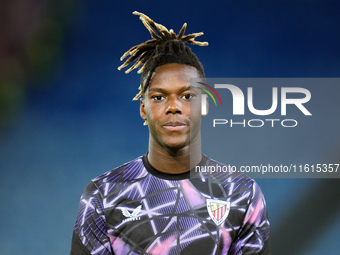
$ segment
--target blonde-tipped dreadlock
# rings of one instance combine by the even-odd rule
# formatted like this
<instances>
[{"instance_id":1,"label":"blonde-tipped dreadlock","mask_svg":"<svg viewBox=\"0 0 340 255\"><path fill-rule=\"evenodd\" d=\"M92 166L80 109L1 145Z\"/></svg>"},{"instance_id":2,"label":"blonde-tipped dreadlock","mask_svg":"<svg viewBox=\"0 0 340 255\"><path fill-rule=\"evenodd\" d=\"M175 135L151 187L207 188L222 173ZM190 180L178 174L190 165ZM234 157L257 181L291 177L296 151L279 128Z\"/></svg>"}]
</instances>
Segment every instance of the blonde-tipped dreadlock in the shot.
<instances>
[{"instance_id":1,"label":"blonde-tipped dreadlock","mask_svg":"<svg viewBox=\"0 0 340 255\"><path fill-rule=\"evenodd\" d=\"M200 74L204 77L204 73L203 68L196 55L192 53L189 47L184 44L186 42L194 45L205 46L209 43L195 41L196 37L203 35L203 32L184 35L187 25L185 22L177 36L172 29L168 30L167 28L160 24L155 23L152 19L142 13L135 11L133 15L139 15L141 20L150 33L153 39L147 41L131 48L121 57L121 61L129 55L131 56L117 69L120 70L135 61L135 63L128 69L124 73L128 73L137 68L142 66L138 71L138 73L142 73L141 82L139 89L139 93L132 99L137 101L146 90L150 81L153 72L157 66L172 63L176 63L190 65L196 67Z\"/></svg>"}]
</instances>

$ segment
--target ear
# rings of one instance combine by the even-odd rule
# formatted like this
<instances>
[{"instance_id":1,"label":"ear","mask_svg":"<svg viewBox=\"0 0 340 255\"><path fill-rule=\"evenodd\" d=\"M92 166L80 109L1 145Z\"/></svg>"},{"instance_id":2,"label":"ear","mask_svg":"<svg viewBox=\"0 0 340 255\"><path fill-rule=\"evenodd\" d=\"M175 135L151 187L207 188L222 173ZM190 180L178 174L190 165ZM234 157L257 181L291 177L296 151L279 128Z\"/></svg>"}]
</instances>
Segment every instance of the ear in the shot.
<instances>
[{"instance_id":1,"label":"ear","mask_svg":"<svg viewBox=\"0 0 340 255\"><path fill-rule=\"evenodd\" d=\"M140 115L142 119L145 119L146 115L145 110L144 100L142 97L140 100Z\"/></svg>"},{"instance_id":2,"label":"ear","mask_svg":"<svg viewBox=\"0 0 340 255\"><path fill-rule=\"evenodd\" d=\"M146 117L145 106L144 98L141 98L140 101L140 115L143 120L145 120L144 125L147 125L147 121Z\"/></svg>"},{"instance_id":3,"label":"ear","mask_svg":"<svg viewBox=\"0 0 340 255\"><path fill-rule=\"evenodd\" d=\"M208 99L208 95L206 94L202 94L201 97L201 116L203 117L207 115L208 114L209 106Z\"/></svg>"}]
</instances>

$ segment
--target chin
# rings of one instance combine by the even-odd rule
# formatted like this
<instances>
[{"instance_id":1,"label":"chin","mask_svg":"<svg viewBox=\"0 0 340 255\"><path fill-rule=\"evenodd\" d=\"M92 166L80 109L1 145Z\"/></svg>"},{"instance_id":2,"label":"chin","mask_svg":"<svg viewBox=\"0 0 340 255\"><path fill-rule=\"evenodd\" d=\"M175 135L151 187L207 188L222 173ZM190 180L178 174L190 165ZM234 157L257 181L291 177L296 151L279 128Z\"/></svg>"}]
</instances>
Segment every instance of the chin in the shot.
<instances>
[{"instance_id":1,"label":"chin","mask_svg":"<svg viewBox=\"0 0 340 255\"><path fill-rule=\"evenodd\" d=\"M173 150L179 150L183 148L188 147L190 143L187 141L183 141L184 140L180 141L175 141L165 142L164 144L166 148Z\"/></svg>"}]
</instances>

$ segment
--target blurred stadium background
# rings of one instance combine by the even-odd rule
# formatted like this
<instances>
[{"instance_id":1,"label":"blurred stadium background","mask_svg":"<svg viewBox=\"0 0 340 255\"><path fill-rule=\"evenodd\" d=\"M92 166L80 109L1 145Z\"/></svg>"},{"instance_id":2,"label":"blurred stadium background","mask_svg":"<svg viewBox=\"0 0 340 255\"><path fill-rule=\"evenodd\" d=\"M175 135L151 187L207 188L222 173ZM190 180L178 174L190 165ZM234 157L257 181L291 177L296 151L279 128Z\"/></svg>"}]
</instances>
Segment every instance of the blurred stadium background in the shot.
<instances>
[{"instance_id":1,"label":"blurred stadium background","mask_svg":"<svg viewBox=\"0 0 340 255\"><path fill-rule=\"evenodd\" d=\"M184 22L188 23L188 32L206 32L199 40L210 42L209 47L194 47L193 50L204 64L207 77L340 77L340 3L336 1L307 0L269 1L175 1L105 1L71 0L67 1L47 0L1 0L0 7L0 228L0 254L8 255L29 254L68 254L74 222L81 193L90 179L117 166L145 153L147 149L147 128L143 127L138 110L139 104L130 100L137 92L139 77L135 72L128 75L117 71L120 56L130 47L149 39L149 34L132 11L137 10L148 15L157 22L178 31ZM272 228L272 246L274 255L299 254L317 255L322 254L339 254L340 204L338 197L340 186L339 180L323 179L257 179L266 197ZM323 153L339 161L339 134L329 141L334 141ZM327 124L324 129L320 129L318 135L327 135ZM338 109L334 109L333 117L338 118Z\"/></svg>"}]
</instances>

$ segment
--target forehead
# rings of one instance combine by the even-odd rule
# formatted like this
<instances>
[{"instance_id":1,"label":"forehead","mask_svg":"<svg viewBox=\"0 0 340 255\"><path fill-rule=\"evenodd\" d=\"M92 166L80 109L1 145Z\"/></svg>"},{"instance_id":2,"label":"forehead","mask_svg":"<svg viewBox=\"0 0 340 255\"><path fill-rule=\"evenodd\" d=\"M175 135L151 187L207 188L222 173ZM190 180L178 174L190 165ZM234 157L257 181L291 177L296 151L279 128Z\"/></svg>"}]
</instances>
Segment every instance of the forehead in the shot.
<instances>
[{"instance_id":1,"label":"forehead","mask_svg":"<svg viewBox=\"0 0 340 255\"><path fill-rule=\"evenodd\" d=\"M180 87L185 86L190 86L191 79L196 79L200 77L199 73L195 67L187 65L179 64L168 64L157 67L152 77L149 85L149 89L156 88L164 88L168 89Z\"/></svg>"}]
</instances>

